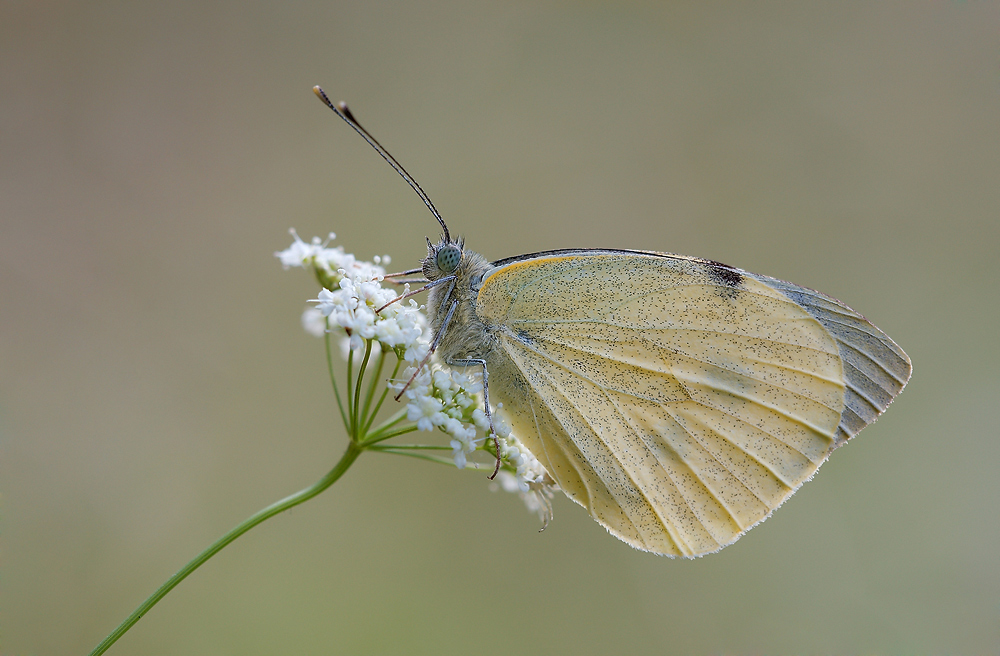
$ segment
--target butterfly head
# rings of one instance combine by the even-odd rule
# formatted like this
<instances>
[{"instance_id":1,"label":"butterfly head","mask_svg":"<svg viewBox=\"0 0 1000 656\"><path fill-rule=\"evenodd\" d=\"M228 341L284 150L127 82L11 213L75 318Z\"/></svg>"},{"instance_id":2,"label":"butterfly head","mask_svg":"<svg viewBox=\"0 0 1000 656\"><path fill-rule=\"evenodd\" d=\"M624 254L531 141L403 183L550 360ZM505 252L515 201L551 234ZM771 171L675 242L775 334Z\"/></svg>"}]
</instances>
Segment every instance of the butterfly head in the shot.
<instances>
[{"instance_id":1,"label":"butterfly head","mask_svg":"<svg viewBox=\"0 0 1000 656\"><path fill-rule=\"evenodd\" d=\"M426 278L431 281L437 280L446 276L454 275L461 265L464 259L464 239L460 237L457 241L452 241L446 236L436 244L427 239L428 255L422 262L422 270Z\"/></svg>"}]
</instances>

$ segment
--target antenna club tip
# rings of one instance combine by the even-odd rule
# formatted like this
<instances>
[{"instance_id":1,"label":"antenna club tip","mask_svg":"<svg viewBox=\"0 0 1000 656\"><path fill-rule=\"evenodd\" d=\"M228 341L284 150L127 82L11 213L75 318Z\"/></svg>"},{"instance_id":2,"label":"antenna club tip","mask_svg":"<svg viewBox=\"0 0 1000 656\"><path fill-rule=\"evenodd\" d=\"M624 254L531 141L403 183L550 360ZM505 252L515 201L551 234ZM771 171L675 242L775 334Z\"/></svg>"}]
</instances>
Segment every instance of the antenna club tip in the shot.
<instances>
[{"instance_id":1,"label":"antenna club tip","mask_svg":"<svg viewBox=\"0 0 1000 656\"><path fill-rule=\"evenodd\" d=\"M315 85L312 89L315 95L321 99L323 99L326 95L322 88L318 85Z\"/></svg>"},{"instance_id":2,"label":"antenna club tip","mask_svg":"<svg viewBox=\"0 0 1000 656\"><path fill-rule=\"evenodd\" d=\"M357 120L356 120L348 106L346 102L342 101L337 103L337 107L341 113L345 115L352 123L358 124Z\"/></svg>"}]
</instances>

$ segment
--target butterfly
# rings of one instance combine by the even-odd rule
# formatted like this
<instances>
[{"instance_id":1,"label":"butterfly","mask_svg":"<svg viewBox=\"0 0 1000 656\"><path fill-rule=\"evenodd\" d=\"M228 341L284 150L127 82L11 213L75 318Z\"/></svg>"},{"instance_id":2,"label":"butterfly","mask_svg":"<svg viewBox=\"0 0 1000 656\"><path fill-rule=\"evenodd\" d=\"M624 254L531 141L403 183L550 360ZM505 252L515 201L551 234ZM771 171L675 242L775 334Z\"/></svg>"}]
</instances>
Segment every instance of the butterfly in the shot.
<instances>
[{"instance_id":1,"label":"butterfly","mask_svg":"<svg viewBox=\"0 0 1000 656\"><path fill-rule=\"evenodd\" d=\"M842 302L813 290L709 260L658 252L608 249L573 249L539 252L491 262L455 239L427 195L394 158L357 122L345 104L334 105L318 86L314 92L376 149L415 190L441 225L443 237L431 243L421 268L403 274L423 274L433 336L430 350L448 365L482 367L487 416L493 403L502 405L514 433L538 459L562 491L616 537L638 549L664 555L694 557L720 550L765 519L815 473L830 454L878 417L906 385L912 371L909 357L883 332Z\"/></svg>"}]
</instances>

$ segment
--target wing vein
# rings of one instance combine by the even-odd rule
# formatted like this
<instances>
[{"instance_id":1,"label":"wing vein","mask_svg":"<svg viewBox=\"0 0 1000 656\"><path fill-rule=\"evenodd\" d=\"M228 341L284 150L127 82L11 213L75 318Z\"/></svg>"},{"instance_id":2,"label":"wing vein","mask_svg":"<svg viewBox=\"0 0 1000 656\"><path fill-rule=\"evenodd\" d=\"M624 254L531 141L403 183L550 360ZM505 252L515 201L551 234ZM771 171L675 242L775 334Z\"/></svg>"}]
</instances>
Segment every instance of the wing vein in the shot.
<instances>
[{"instance_id":1,"label":"wing vein","mask_svg":"<svg viewBox=\"0 0 1000 656\"><path fill-rule=\"evenodd\" d=\"M695 402L710 408L723 414L731 418L736 421L752 426L774 440L799 454L811 462L815 462L809 455L793 445L761 427L755 425L745 421L736 415L716 406L702 403L696 400ZM835 438L820 432L819 434L828 440L835 441ZM788 485L788 483L779 477L782 483ZM816 430L806 426L811 430Z\"/></svg>"},{"instance_id":2,"label":"wing vein","mask_svg":"<svg viewBox=\"0 0 1000 656\"><path fill-rule=\"evenodd\" d=\"M587 502L584 507L589 509L592 508L593 498L593 492L590 484L587 479L580 470L578 465L562 445L556 441L543 439L538 421L534 403L529 393L528 401L539 442L544 452L548 462L552 462L549 452L549 446L547 442L551 441L553 445L561 450L565 459L573 469L576 474L578 479L582 482L587 494ZM552 476L552 471L548 473Z\"/></svg>"},{"instance_id":3,"label":"wing vein","mask_svg":"<svg viewBox=\"0 0 1000 656\"><path fill-rule=\"evenodd\" d=\"M617 453L607 445L596 430L589 418L577 409L577 408L567 396L565 392L559 387L554 378L549 375L541 366L537 368L538 373L546 379L554 391L560 395L567 405L586 425L594 436L606 447L608 451L637 490L642 490L633 477L631 472L625 467ZM643 491L643 497L648 505L661 523L665 528L668 536L682 554L686 553L690 554L695 553L693 549L677 536L673 532L669 526L664 521L657 510L649 501ZM667 473L668 478L684 499L682 493ZM637 529L639 525L630 516L629 519ZM561 364L549 358L548 359L557 365ZM515 360L516 365L521 369L521 364ZM621 510L626 511L625 507L620 505ZM527 377L531 375L527 372L523 372ZM588 380L596 387L600 388L595 384Z\"/></svg>"},{"instance_id":4,"label":"wing vein","mask_svg":"<svg viewBox=\"0 0 1000 656\"><path fill-rule=\"evenodd\" d=\"M673 331L681 331L705 333L726 336L734 336L765 340L780 345L793 347L829 355L835 355L829 351L810 346L781 341L770 338L757 337L736 332L728 332L706 328L665 326L636 328L634 325L590 318L584 319L552 319L548 318L535 320L523 319L513 319L508 322L507 326L522 325L578 324L583 325L590 324L599 325L632 331L650 332Z\"/></svg>"},{"instance_id":5,"label":"wing vein","mask_svg":"<svg viewBox=\"0 0 1000 656\"><path fill-rule=\"evenodd\" d=\"M757 376L750 376L742 372L716 364L707 359L700 358L677 349L670 345L663 345L652 343L638 331L626 328L629 332L636 333L636 338L653 345L657 348L665 350L673 354L739 374L751 379L766 383L794 394L799 394L791 389L777 386ZM843 384L841 380L820 375L804 369L749 356L741 352L740 358L747 361L799 374L836 385L840 388ZM565 348L573 349L599 357L605 357L595 349L591 349L584 346L547 336L543 338L534 338L540 341L556 344ZM614 344L620 340L590 334L587 339ZM650 368L640 364L628 363L639 368L650 372L663 373L659 370ZM747 338L758 340L762 338Z\"/></svg>"},{"instance_id":6,"label":"wing vein","mask_svg":"<svg viewBox=\"0 0 1000 656\"><path fill-rule=\"evenodd\" d=\"M866 350L861 349L859 345L850 344L834 336L835 339L841 347L851 351L866 359L880 371L885 373L900 385L900 389L906 384L907 380L899 377L889 368L882 361L878 356ZM899 392L892 390L885 390L894 397ZM865 377L877 383L869 376L865 375ZM906 362L901 357L900 362ZM898 356L893 350L893 355Z\"/></svg>"},{"instance_id":7,"label":"wing vein","mask_svg":"<svg viewBox=\"0 0 1000 656\"><path fill-rule=\"evenodd\" d=\"M858 387L848 381L847 387L870 406L874 409L876 417L883 412L878 403L870 398L868 394Z\"/></svg>"},{"instance_id":8,"label":"wing vein","mask_svg":"<svg viewBox=\"0 0 1000 656\"><path fill-rule=\"evenodd\" d=\"M678 458L695 477L707 492L727 513L738 528L742 531L743 527L730 508L705 482L698 471L675 449L671 448ZM711 535L707 525L696 510L681 488L674 480L665 466L653 455L659 467L671 481L692 514L701 523L703 528ZM629 425L652 455L653 451L648 443L616 402L605 392L605 396L612 404L625 423ZM675 424L697 443L725 470L729 471L696 437L667 410L664 404L660 404L674 420Z\"/></svg>"},{"instance_id":9,"label":"wing vein","mask_svg":"<svg viewBox=\"0 0 1000 656\"><path fill-rule=\"evenodd\" d=\"M688 356L678 354L681 358L693 361L713 368L717 370L733 373L741 377L758 382L776 389L781 390L799 398L804 399L822 406L837 413L838 409L787 387L775 384L760 377L748 375L746 373L733 369L721 366L708 361ZM751 397L747 395L741 395L740 397L755 403L758 403L776 411L776 407L772 404L768 404L761 401L756 401ZM731 394L735 394L731 389L712 386ZM672 374L680 381L683 377L672 370ZM842 387L839 383L837 387Z\"/></svg>"},{"instance_id":10,"label":"wing vein","mask_svg":"<svg viewBox=\"0 0 1000 656\"><path fill-rule=\"evenodd\" d=\"M688 420L696 422L707 430L717 435L770 473L777 481L790 490L794 490L795 486L788 481L766 462L744 447L713 428L705 422L690 416ZM724 465L707 446L691 433L689 432L721 466L729 472L756 498L767 507L770 508L768 502L747 486L745 482L735 472ZM763 433L783 445L788 446L801 455L805 455L765 431L721 410L716 410L735 419L741 423ZM675 414L676 410L664 406L665 410L677 421Z\"/></svg>"},{"instance_id":11,"label":"wing vein","mask_svg":"<svg viewBox=\"0 0 1000 656\"><path fill-rule=\"evenodd\" d=\"M827 440L831 440L832 436L828 435L820 429L804 419L797 417L790 413L783 410L772 403L761 400L757 400L747 395L728 388L713 386L713 389L717 389L735 397L766 408L793 422L803 426L809 430L822 436ZM692 381L690 378L676 373L677 380L683 383L697 382L697 380ZM690 388L686 385L684 385L690 395L691 393ZM710 407L720 410L716 405L710 405ZM696 398L692 393L692 399Z\"/></svg>"},{"instance_id":12,"label":"wing vein","mask_svg":"<svg viewBox=\"0 0 1000 656\"><path fill-rule=\"evenodd\" d=\"M684 429L686 433L708 453L718 465L730 474L749 493L766 507L769 507L766 501L752 489L748 485L737 473L725 465L708 445L692 432L678 420L674 411L664 405L664 410ZM731 441L726 437L702 421L693 419L707 430L718 436L769 471L783 484L788 485L785 481L779 477L765 464L741 446ZM726 504L722 504L733 517L736 524L741 530L745 529Z\"/></svg>"},{"instance_id":13,"label":"wing vein","mask_svg":"<svg viewBox=\"0 0 1000 656\"><path fill-rule=\"evenodd\" d=\"M621 410L619 406L603 388L601 393L615 409L625 425L629 427L642 443L659 468L677 491L694 517L705 527L702 521L681 488L672 477L667 469L653 453L647 443ZM617 454L609 447L608 451L613 454L615 459L626 473L637 489L641 491L652 509L654 514L660 522L667 534L673 539L672 528L668 522L664 519L658 510L649 500L646 491L638 484ZM691 467L678 453L678 456L687 468L694 473ZM595 430L595 435L603 441Z\"/></svg>"}]
</instances>

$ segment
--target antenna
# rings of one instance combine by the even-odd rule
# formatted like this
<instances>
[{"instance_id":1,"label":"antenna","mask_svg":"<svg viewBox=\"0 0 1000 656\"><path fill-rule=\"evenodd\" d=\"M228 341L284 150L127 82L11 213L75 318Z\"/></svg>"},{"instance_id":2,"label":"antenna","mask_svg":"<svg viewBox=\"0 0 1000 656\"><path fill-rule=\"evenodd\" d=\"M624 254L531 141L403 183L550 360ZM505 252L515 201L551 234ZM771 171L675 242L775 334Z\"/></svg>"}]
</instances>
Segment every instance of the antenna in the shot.
<instances>
[{"instance_id":1,"label":"antenna","mask_svg":"<svg viewBox=\"0 0 1000 656\"><path fill-rule=\"evenodd\" d=\"M445 242L451 242L449 231L443 219L427 194L394 157L372 136L358 122L350 111L346 103L342 102L334 105L320 86L314 86L313 91L324 103L349 125L376 150L411 187L426 205L443 229Z\"/></svg>"}]
</instances>

